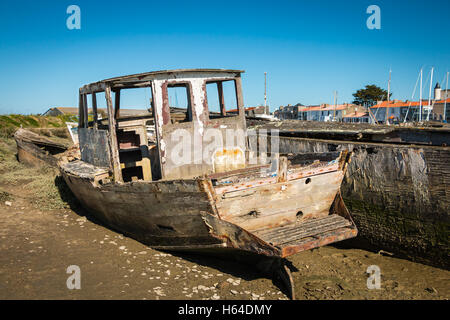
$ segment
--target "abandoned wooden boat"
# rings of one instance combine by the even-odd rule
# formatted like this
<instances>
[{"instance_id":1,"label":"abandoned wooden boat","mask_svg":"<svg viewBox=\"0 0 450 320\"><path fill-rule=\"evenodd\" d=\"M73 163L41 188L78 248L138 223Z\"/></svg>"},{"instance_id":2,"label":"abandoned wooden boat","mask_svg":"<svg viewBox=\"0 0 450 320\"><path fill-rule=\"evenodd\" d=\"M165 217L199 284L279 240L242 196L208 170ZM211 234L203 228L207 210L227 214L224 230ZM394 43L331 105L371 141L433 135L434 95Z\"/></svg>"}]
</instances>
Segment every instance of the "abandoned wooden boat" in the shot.
<instances>
[{"instance_id":1,"label":"abandoned wooden boat","mask_svg":"<svg viewBox=\"0 0 450 320\"><path fill-rule=\"evenodd\" d=\"M33 132L29 130L20 128L14 133L14 137L17 147L18 154L17 155L19 161L26 164L34 166L42 166L44 165L57 166L58 156L63 154L68 148L68 144L57 142L46 137Z\"/></svg>"},{"instance_id":2,"label":"abandoned wooden boat","mask_svg":"<svg viewBox=\"0 0 450 320\"><path fill-rule=\"evenodd\" d=\"M357 236L357 230L340 196L340 187L349 157L347 152L336 153L285 155L249 152L241 84L241 70L197 69L152 72L109 79L83 86L79 91L79 137L81 160L60 164L60 170L69 187L84 206L107 225L154 248L182 251L243 253L272 258L275 262L298 252ZM131 88L145 88L151 97L152 117L120 118L120 93ZM172 105L170 88L183 89L187 100L184 116L175 118L169 110ZM238 114L226 114L224 85L232 85L235 104L226 107L239 109ZM97 96L100 92L105 94L108 118L99 120L97 116ZM219 112L213 110L210 89L216 90ZM94 112L94 121L87 121L88 100ZM151 138L147 136L149 126L154 126L155 136ZM270 163L260 161L264 158L271 159ZM114 106L111 95L114 91Z\"/></svg>"}]
</instances>

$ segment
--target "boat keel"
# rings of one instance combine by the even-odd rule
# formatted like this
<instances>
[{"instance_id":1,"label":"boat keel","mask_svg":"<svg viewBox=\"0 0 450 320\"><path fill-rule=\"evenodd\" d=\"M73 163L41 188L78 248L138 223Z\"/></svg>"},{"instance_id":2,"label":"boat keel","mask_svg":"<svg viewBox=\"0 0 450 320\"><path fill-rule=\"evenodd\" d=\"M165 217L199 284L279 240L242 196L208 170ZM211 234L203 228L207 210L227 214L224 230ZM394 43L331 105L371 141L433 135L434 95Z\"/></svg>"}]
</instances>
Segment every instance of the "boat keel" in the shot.
<instances>
[{"instance_id":1,"label":"boat keel","mask_svg":"<svg viewBox=\"0 0 450 320\"><path fill-rule=\"evenodd\" d=\"M268 258L263 260L262 260L257 264L257 268L263 273L270 277L274 280L280 281L284 287L286 291L288 296L291 300L295 300L295 287L293 279L290 268L287 265L287 260L283 258Z\"/></svg>"}]
</instances>

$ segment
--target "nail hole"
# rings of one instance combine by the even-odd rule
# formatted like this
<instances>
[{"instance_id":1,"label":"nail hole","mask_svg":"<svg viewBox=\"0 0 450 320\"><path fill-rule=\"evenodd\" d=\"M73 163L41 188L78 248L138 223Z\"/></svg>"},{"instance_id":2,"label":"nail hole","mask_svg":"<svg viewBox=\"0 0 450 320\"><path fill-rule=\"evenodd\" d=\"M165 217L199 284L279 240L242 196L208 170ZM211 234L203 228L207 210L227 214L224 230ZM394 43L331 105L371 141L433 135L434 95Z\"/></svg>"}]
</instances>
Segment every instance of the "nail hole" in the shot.
<instances>
[{"instance_id":1,"label":"nail hole","mask_svg":"<svg viewBox=\"0 0 450 320\"><path fill-rule=\"evenodd\" d=\"M298 211L296 215L297 219L299 219L303 217L303 212L302 211Z\"/></svg>"},{"instance_id":2,"label":"nail hole","mask_svg":"<svg viewBox=\"0 0 450 320\"><path fill-rule=\"evenodd\" d=\"M258 216L258 212L255 210L253 210L249 212L248 215L253 217L257 217Z\"/></svg>"},{"instance_id":3,"label":"nail hole","mask_svg":"<svg viewBox=\"0 0 450 320\"><path fill-rule=\"evenodd\" d=\"M311 178L307 178L305 182L305 184L309 184L311 182Z\"/></svg>"}]
</instances>

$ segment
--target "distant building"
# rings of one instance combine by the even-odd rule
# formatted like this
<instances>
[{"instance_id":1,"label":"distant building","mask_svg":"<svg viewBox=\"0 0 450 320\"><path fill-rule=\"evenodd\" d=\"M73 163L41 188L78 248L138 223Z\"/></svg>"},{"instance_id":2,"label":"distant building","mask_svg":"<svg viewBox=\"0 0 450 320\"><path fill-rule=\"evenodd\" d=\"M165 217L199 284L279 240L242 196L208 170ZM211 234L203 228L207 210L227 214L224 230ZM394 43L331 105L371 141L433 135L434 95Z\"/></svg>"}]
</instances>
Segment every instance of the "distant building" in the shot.
<instances>
[{"instance_id":1,"label":"distant building","mask_svg":"<svg viewBox=\"0 0 450 320\"><path fill-rule=\"evenodd\" d=\"M274 111L274 117L280 120L289 120L298 119L299 109L303 107L304 106L300 103L299 103L293 106L292 107L289 103L287 106L280 106L278 110Z\"/></svg>"},{"instance_id":2,"label":"distant building","mask_svg":"<svg viewBox=\"0 0 450 320\"><path fill-rule=\"evenodd\" d=\"M441 89L439 82L437 82L435 87L434 90L434 100L442 100L449 99L450 97L450 89Z\"/></svg>"},{"instance_id":3,"label":"distant building","mask_svg":"<svg viewBox=\"0 0 450 320\"><path fill-rule=\"evenodd\" d=\"M41 115L46 116L50 116L69 115L78 115L78 108L76 107L55 107L49 109Z\"/></svg>"},{"instance_id":4,"label":"distant building","mask_svg":"<svg viewBox=\"0 0 450 320\"><path fill-rule=\"evenodd\" d=\"M368 123L370 122L369 113L367 112L357 112L355 111L354 113L350 113L343 116L342 120L343 122L354 123Z\"/></svg>"},{"instance_id":5,"label":"distant building","mask_svg":"<svg viewBox=\"0 0 450 320\"><path fill-rule=\"evenodd\" d=\"M246 116L253 117L260 115L268 115L270 114L269 110L269 106L263 107L265 106L256 106L254 107L249 107L245 108L245 112ZM227 113L237 114L238 113L238 109L233 109L231 110L227 110Z\"/></svg>"},{"instance_id":6,"label":"distant building","mask_svg":"<svg viewBox=\"0 0 450 320\"><path fill-rule=\"evenodd\" d=\"M325 104L309 106L304 106L299 109L298 116L298 120L319 121L343 121L344 117L349 114L356 115L362 115L368 112L366 108L358 105L345 103L336 105ZM352 120L352 122L365 122L365 118L359 120L361 121ZM357 118L357 116L353 116L353 118Z\"/></svg>"},{"instance_id":7,"label":"distant building","mask_svg":"<svg viewBox=\"0 0 450 320\"><path fill-rule=\"evenodd\" d=\"M446 100L446 104L445 105L445 100L440 100L435 102L433 108L433 120L442 121L444 121L448 123L450 122L450 97ZM444 113L445 111L445 115L444 117Z\"/></svg>"},{"instance_id":8,"label":"distant building","mask_svg":"<svg viewBox=\"0 0 450 320\"><path fill-rule=\"evenodd\" d=\"M386 123L386 116L390 123L408 121L420 121L420 101L408 101L394 100L392 101L380 101L375 105L369 108L371 111L378 123ZM441 99L442 100L432 100L430 107L428 104L428 100L422 100L422 121L431 120L444 121L444 114L445 100ZM447 101L446 113L445 118L447 122L450 120L450 97Z\"/></svg>"}]
</instances>

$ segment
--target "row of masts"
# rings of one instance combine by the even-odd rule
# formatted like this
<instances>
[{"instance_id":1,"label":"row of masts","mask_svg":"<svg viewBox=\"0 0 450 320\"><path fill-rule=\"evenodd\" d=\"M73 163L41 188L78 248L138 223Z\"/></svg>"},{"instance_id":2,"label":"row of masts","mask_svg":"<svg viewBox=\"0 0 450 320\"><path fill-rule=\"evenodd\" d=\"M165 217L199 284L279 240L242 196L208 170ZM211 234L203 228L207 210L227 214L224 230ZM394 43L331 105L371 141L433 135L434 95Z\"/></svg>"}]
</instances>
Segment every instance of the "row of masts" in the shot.
<instances>
[{"instance_id":1,"label":"row of masts","mask_svg":"<svg viewBox=\"0 0 450 320\"><path fill-rule=\"evenodd\" d=\"M423 117L423 105L422 103L423 99L422 95L423 89L423 69L422 67L419 73L420 79L420 86L419 109L419 122L423 122L422 115ZM431 104L431 99L433 79L434 67L431 68L430 82L428 100L428 111L426 121L429 121L429 117L431 112L432 105ZM387 100L388 104L386 108L386 116L385 123L389 126L389 106L390 98L391 76L392 71L390 68L389 73ZM443 112L444 118L444 122L446 122L446 111L447 97L448 83L449 71L446 74L446 88L444 100L444 108ZM404 123L407 120L405 115ZM414 92L413 95L414 97Z\"/></svg>"},{"instance_id":2,"label":"row of masts","mask_svg":"<svg viewBox=\"0 0 450 320\"><path fill-rule=\"evenodd\" d=\"M423 99L422 95L423 89L423 68L421 68L420 73L420 87L419 108L419 122L423 121L422 116L423 118L423 103L422 105ZM431 106L431 101L432 87L433 81L434 67L431 68L430 82L428 100L428 111L426 121L429 121L429 117L431 112L432 104ZM447 100L448 82L449 72L447 72L446 75L446 87L444 99L444 111L443 109L444 123L446 120L446 110Z\"/></svg>"},{"instance_id":3,"label":"row of masts","mask_svg":"<svg viewBox=\"0 0 450 320\"><path fill-rule=\"evenodd\" d=\"M420 86L419 109L419 122L423 121L422 117L423 113L422 97L423 87L423 67L420 70ZM389 109L391 82L391 78L392 70L390 67L389 73L387 99L388 104L386 108L385 124L389 125ZM432 67L431 70L430 84L429 88L428 105L428 111L426 121L429 121L429 117L431 112L431 97L432 91L433 77L434 67ZM449 73L447 70L446 77L446 87L444 100L443 121L446 122L446 115L448 84ZM267 72L264 72L264 111L267 107ZM337 91L334 91L334 102L333 117L333 121L337 121L336 120ZM404 123L407 120L405 115ZM371 114L370 107L369 109L369 114ZM377 123L376 118L374 123ZM414 92L412 98L412 100L414 96Z\"/></svg>"}]
</instances>

